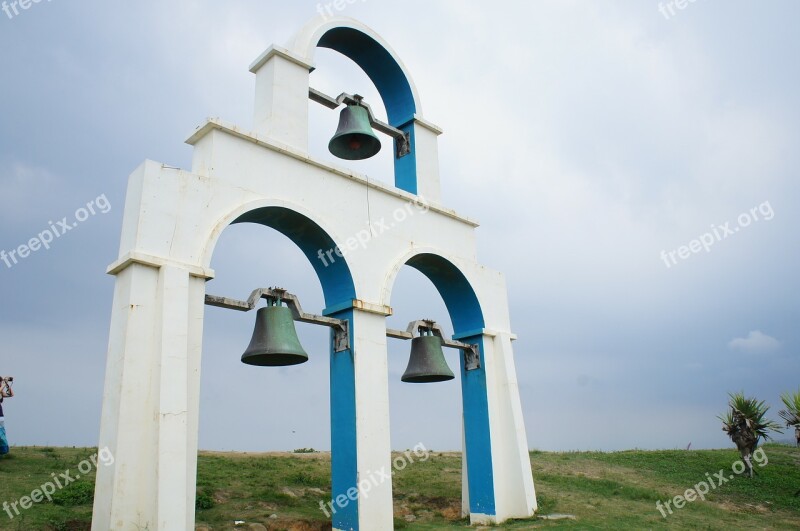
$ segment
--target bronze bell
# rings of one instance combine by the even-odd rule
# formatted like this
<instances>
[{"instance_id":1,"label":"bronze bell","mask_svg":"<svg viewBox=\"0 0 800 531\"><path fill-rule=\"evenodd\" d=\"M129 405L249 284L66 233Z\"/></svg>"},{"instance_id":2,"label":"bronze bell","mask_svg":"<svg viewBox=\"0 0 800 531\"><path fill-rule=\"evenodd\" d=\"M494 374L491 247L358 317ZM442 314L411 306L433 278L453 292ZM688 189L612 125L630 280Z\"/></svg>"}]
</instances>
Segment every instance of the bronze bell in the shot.
<instances>
[{"instance_id":1,"label":"bronze bell","mask_svg":"<svg viewBox=\"0 0 800 531\"><path fill-rule=\"evenodd\" d=\"M291 310L285 306L268 306L258 310L254 332L249 346L242 356L241 361L246 364L258 366L285 366L299 364L308 361L308 356L301 345L297 335Z\"/></svg>"},{"instance_id":2,"label":"bronze bell","mask_svg":"<svg viewBox=\"0 0 800 531\"><path fill-rule=\"evenodd\" d=\"M366 108L356 105L349 105L341 111L337 131L329 143L329 151L338 158L349 160L362 160L372 157L380 151L381 147L380 141L374 133L370 124L368 112Z\"/></svg>"},{"instance_id":3,"label":"bronze bell","mask_svg":"<svg viewBox=\"0 0 800 531\"><path fill-rule=\"evenodd\" d=\"M442 347L442 339L435 335L423 335L412 340L411 354L407 368L401 379L405 383L429 383L446 381L454 379L454 374L450 369L445 359Z\"/></svg>"}]
</instances>

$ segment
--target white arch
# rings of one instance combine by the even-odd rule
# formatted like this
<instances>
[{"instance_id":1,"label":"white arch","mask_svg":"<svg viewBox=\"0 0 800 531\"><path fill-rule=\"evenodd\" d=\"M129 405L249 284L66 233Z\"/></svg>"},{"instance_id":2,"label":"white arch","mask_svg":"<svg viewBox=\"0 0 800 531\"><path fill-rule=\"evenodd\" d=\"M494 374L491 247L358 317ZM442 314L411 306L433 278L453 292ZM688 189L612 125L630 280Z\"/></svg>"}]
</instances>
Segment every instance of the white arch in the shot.
<instances>
[{"instance_id":1,"label":"white arch","mask_svg":"<svg viewBox=\"0 0 800 531\"><path fill-rule=\"evenodd\" d=\"M335 244L341 246L345 239L331 226L309 209L299 204L275 198L260 198L241 205L227 213L227 215L218 221L212 230L203 249L202 262L203 266L209 269L217 243L223 232L237 219L250 212L261 208L280 207L293 211L307 218L316 224L333 240Z\"/></svg>"},{"instance_id":2,"label":"white arch","mask_svg":"<svg viewBox=\"0 0 800 531\"><path fill-rule=\"evenodd\" d=\"M407 68L392 47L378 34L368 26L354 19L347 17L335 17L327 19L320 17L314 17L289 41L288 50L305 62L313 65L317 45L322 37L329 31L336 28L351 28L361 32L373 39L383 47L394 59L402 71L409 84L413 97L417 115L423 115L420 97L415 84Z\"/></svg>"},{"instance_id":3,"label":"white arch","mask_svg":"<svg viewBox=\"0 0 800 531\"><path fill-rule=\"evenodd\" d=\"M392 292L400 271L403 267L407 265L408 261L419 255L426 254L436 255L450 262L469 280L469 277L464 269L454 262L452 256L446 256L441 248L426 246L424 247L417 247L407 252L395 260L391 266L391 268L385 277L381 289L381 297L380 304L390 306Z\"/></svg>"}]
</instances>

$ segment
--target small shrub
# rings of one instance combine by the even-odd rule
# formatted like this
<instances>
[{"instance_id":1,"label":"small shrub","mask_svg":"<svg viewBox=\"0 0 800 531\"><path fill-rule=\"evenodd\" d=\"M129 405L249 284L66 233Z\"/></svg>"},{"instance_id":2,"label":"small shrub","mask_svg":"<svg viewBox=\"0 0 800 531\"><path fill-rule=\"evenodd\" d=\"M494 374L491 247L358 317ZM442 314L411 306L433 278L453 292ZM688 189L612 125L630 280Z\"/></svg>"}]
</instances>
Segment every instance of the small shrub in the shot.
<instances>
[{"instance_id":1,"label":"small shrub","mask_svg":"<svg viewBox=\"0 0 800 531\"><path fill-rule=\"evenodd\" d=\"M89 531L91 528L91 522L82 520L52 519L47 522L47 531Z\"/></svg>"},{"instance_id":2,"label":"small shrub","mask_svg":"<svg viewBox=\"0 0 800 531\"><path fill-rule=\"evenodd\" d=\"M196 499L196 510L207 510L213 508L215 504L213 497L207 490L203 490L197 492Z\"/></svg>"},{"instance_id":3,"label":"small shrub","mask_svg":"<svg viewBox=\"0 0 800 531\"><path fill-rule=\"evenodd\" d=\"M303 454L306 453L317 453L319 452L312 448L300 448L293 450L293 453Z\"/></svg>"},{"instance_id":4,"label":"small shrub","mask_svg":"<svg viewBox=\"0 0 800 531\"><path fill-rule=\"evenodd\" d=\"M304 471L300 471L290 475L287 479L292 485L313 486L321 482L320 480L312 474Z\"/></svg>"},{"instance_id":5,"label":"small shrub","mask_svg":"<svg viewBox=\"0 0 800 531\"><path fill-rule=\"evenodd\" d=\"M69 485L52 495L52 500L55 505L70 507L85 505L92 505L94 497L94 484L87 481L81 481Z\"/></svg>"},{"instance_id":6,"label":"small shrub","mask_svg":"<svg viewBox=\"0 0 800 531\"><path fill-rule=\"evenodd\" d=\"M41 451L43 455L49 458L58 460L60 457L56 451L56 449L52 447L42 447Z\"/></svg>"},{"instance_id":7,"label":"small shrub","mask_svg":"<svg viewBox=\"0 0 800 531\"><path fill-rule=\"evenodd\" d=\"M48 528L53 531L68 531L69 529L67 520L62 518L58 519L53 518L53 519L48 520L47 524Z\"/></svg>"},{"instance_id":8,"label":"small shrub","mask_svg":"<svg viewBox=\"0 0 800 531\"><path fill-rule=\"evenodd\" d=\"M537 493L537 503L538 507L537 512L541 514L548 514L554 511L556 506L556 501L552 498L543 494Z\"/></svg>"},{"instance_id":9,"label":"small shrub","mask_svg":"<svg viewBox=\"0 0 800 531\"><path fill-rule=\"evenodd\" d=\"M405 519L396 517L394 519L394 529L404 529L408 527L408 523Z\"/></svg>"}]
</instances>

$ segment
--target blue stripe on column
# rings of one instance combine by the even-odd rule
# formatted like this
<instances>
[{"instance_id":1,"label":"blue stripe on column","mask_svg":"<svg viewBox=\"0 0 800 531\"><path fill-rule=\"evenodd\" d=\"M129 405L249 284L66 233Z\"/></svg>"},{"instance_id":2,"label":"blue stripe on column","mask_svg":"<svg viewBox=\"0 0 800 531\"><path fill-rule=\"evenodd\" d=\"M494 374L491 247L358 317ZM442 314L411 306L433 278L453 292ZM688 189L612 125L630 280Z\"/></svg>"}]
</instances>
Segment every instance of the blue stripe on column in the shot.
<instances>
[{"instance_id":1,"label":"blue stripe on column","mask_svg":"<svg viewBox=\"0 0 800 531\"><path fill-rule=\"evenodd\" d=\"M414 194L418 194L417 173L416 146L415 141L415 130L413 118L411 120L397 127L404 132L410 134L410 138L411 152L400 158L395 158L395 186L403 190ZM396 154L396 141L394 141L394 148Z\"/></svg>"},{"instance_id":2,"label":"blue stripe on column","mask_svg":"<svg viewBox=\"0 0 800 531\"><path fill-rule=\"evenodd\" d=\"M483 336L475 336L461 340L479 346L481 359L481 369L465 371L464 357L460 355L462 390L462 397L466 444L470 512L488 515L496 515L490 432L486 376L484 366L484 353Z\"/></svg>"},{"instance_id":3,"label":"blue stripe on column","mask_svg":"<svg viewBox=\"0 0 800 531\"><path fill-rule=\"evenodd\" d=\"M340 352L332 352L330 370L331 416L332 482L332 494L333 508L336 512L332 515L333 529L355 531L359 530L358 517L358 500L353 501L346 498L348 489L357 486L357 449L356 424L355 377L352 344L351 350ZM351 338L354 338L353 310L349 309L330 315L338 319L349 320ZM345 501L342 506L336 503L337 498L343 496Z\"/></svg>"}]
</instances>

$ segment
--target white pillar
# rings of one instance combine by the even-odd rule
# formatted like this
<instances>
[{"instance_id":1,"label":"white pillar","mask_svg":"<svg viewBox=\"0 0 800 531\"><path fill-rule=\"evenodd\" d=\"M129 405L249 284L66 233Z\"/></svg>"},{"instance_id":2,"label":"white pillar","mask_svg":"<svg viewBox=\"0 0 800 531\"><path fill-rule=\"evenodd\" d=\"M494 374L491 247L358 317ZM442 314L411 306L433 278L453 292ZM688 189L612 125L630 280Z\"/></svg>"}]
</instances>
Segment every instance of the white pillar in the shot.
<instances>
[{"instance_id":1,"label":"white pillar","mask_svg":"<svg viewBox=\"0 0 800 531\"><path fill-rule=\"evenodd\" d=\"M390 421L386 326L386 315L354 310L354 325L356 332L355 348L356 420L358 458L358 474L360 487L359 510L359 530L391 531L393 527L392 481L379 473L392 474L391 452Z\"/></svg>"},{"instance_id":2,"label":"white pillar","mask_svg":"<svg viewBox=\"0 0 800 531\"><path fill-rule=\"evenodd\" d=\"M392 471L389 413L388 371L385 313L355 309L347 309L329 315L350 321L351 351L332 353L331 376L332 462L332 502L337 512L332 515L333 529L343 531L356 529L375 531L391 531L393 527L392 482L384 478Z\"/></svg>"},{"instance_id":3,"label":"white pillar","mask_svg":"<svg viewBox=\"0 0 800 531\"><path fill-rule=\"evenodd\" d=\"M438 136L443 133L438 127L417 116L414 121L414 147L416 151L417 177L417 194L427 202L433 204L441 204L441 191L438 149Z\"/></svg>"},{"instance_id":4,"label":"white pillar","mask_svg":"<svg viewBox=\"0 0 800 531\"><path fill-rule=\"evenodd\" d=\"M304 153L308 152L308 106L309 74L312 66L287 50L273 45L252 64L250 71L256 75L254 130L259 134L292 147Z\"/></svg>"},{"instance_id":5,"label":"white pillar","mask_svg":"<svg viewBox=\"0 0 800 531\"><path fill-rule=\"evenodd\" d=\"M114 466L98 468L92 530L105 531L111 529L190 529L194 527L194 508L197 449L197 422L199 411L199 359L202 330L204 279L191 276L190 268L174 264L160 265L129 261L118 266L109 347L100 440L100 448L108 447L114 457Z\"/></svg>"},{"instance_id":6,"label":"white pillar","mask_svg":"<svg viewBox=\"0 0 800 531\"><path fill-rule=\"evenodd\" d=\"M496 514L497 522L500 523L510 518L527 518L533 515L536 508L535 492L530 462L527 436L525 430L511 340L512 333L493 333L484 337L484 351L486 368L489 411L495 491Z\"/></svg>"}]
</instances>

